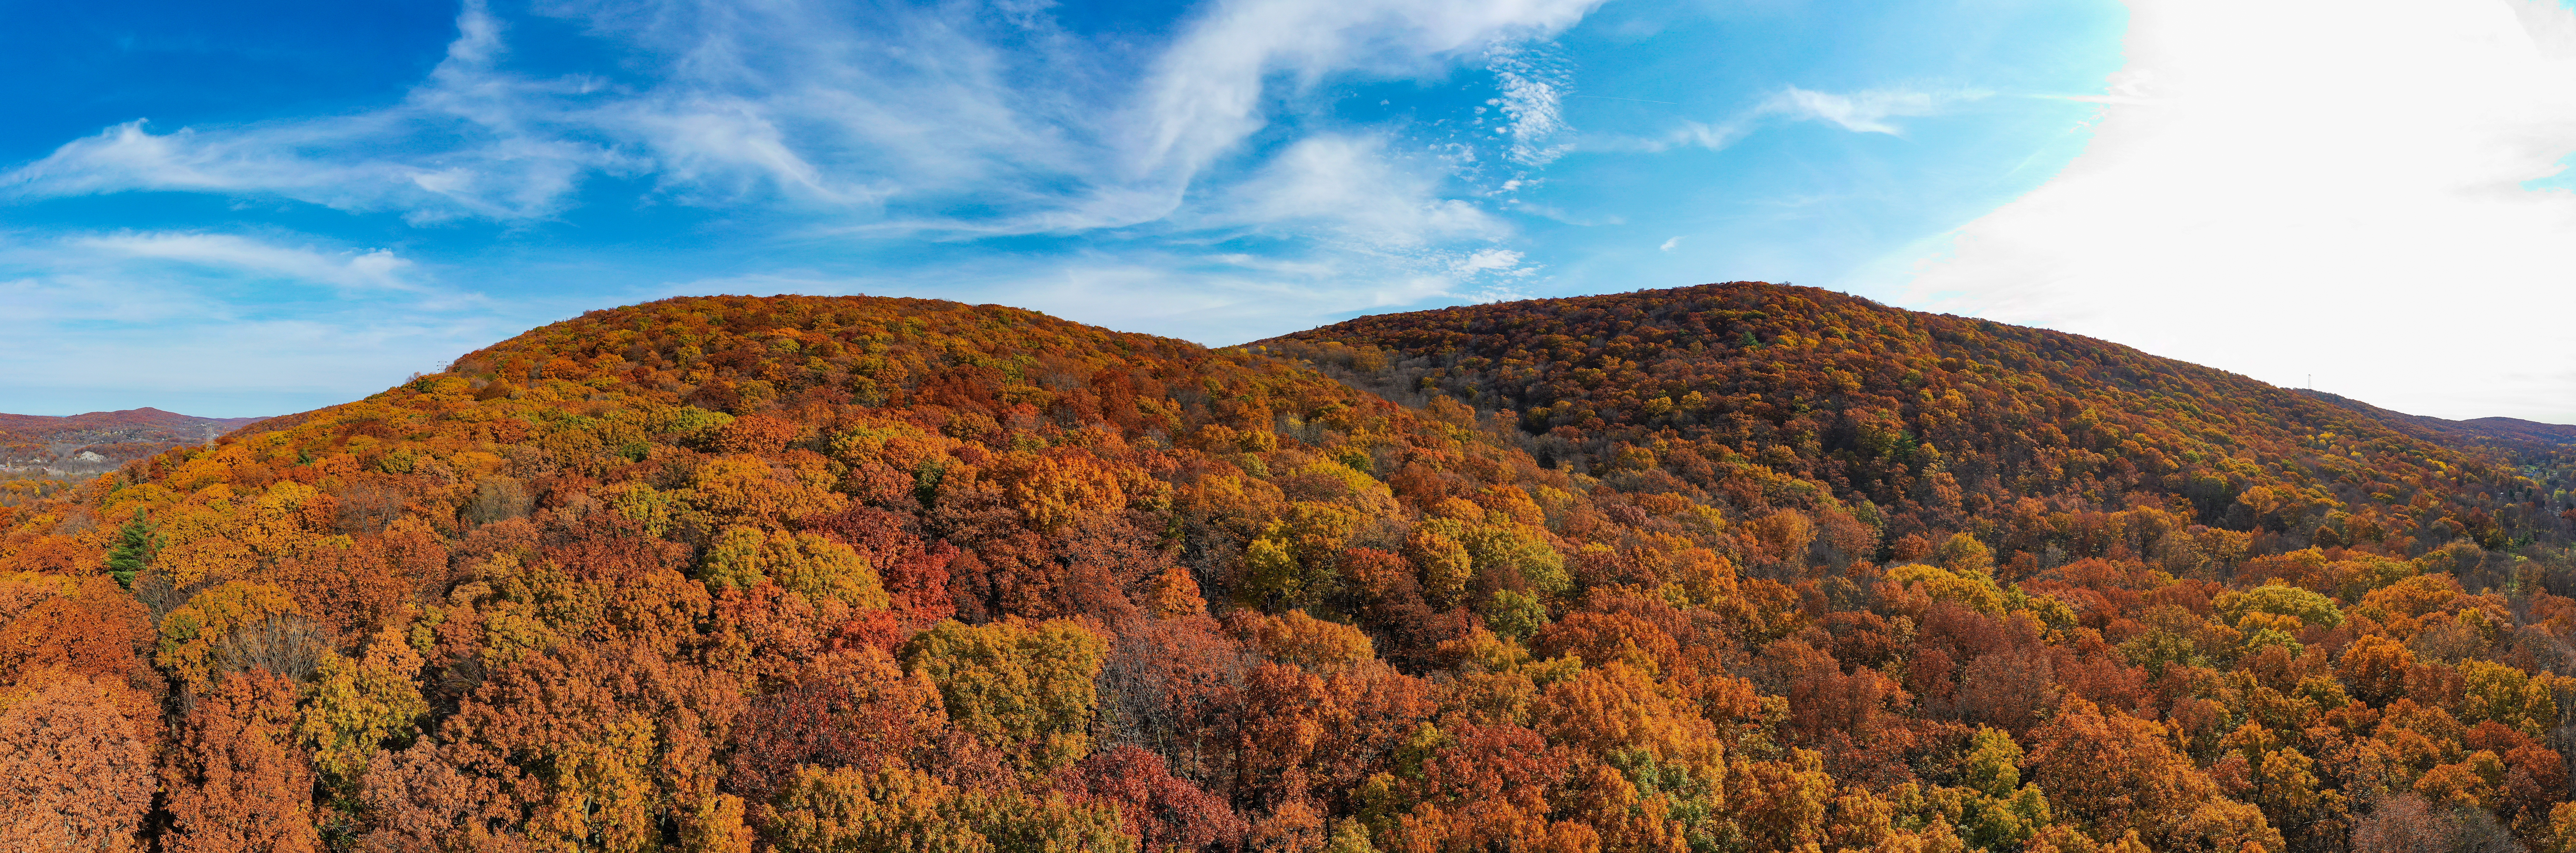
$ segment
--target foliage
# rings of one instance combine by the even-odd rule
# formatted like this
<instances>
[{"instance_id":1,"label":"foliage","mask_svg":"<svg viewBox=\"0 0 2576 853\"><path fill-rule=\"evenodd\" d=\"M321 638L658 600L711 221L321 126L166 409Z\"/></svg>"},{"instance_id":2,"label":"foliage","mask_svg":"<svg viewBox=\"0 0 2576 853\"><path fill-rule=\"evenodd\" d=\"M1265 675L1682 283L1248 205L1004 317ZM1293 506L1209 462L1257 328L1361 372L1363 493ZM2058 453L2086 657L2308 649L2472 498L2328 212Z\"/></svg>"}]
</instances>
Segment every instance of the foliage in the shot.
<instances>
[{"instance_id":1,"label":"foliage","mask_svg":"<svg viewBox=\"0 0 2576 853\"><path fill-rule=\"evenodd\" d=\"M2299 850L2571 844L2564 705L2576 697L2576 571L2564 450L2468 441L2362 408L2055 333L1897 311L1816 290L1742 284L1377 317L1229 351L1081 326L1010 308L862 297L684 298L587 314L486 348L368 399L281 419L0 506L0 751L9 835L77 849L642 851L871 850Z\"/></svg>"},{"instance_id":2,"label":"foliage","mask_svg":"<svg viewBox=\"0 0 2576 853\"><path fill-rule=\"evenodd\" d=\"M135 836L152 804L154 790L150 747L107 690L80 675L56 672L27 695L16 696L0 714L0 781L0 833L22 849L139 851Z\"/></svg>"},{"instance_id":3,"label":"foliage","mask_svg":"<svg viewBox=\"0 0 2576 853\"><path fill-rule=\"evenodd\" d=\"M2091 536L2086 515L2145 503L2194 524L2286 540L2281 547L2365 545L2408 556L2464 538L2492 551L2535 540L2568 542L2565 449L2522 442L2509 454L2459 428L2440 428L2329 396L2287 389L2077 336L1968 318L1906 312L1821 289L1739 283L1369 316L1256 344L1403 400L1443 399L1513 429L1524 448L1628 488L1701 491L1754 517L1774 507L1849 513L1882 530L1881 561L1906 537L1972 531L1997 550L2107 557L2115 539ZM2224 548L2152 554L2132 546L2134 557L2162 558L2181 574L2242 558Z\"/></svg>"},{"instance_id":4,"label":"foliage","mask_svg":"<svg viewBox=\"0 0 2576 853\"><path fill-rule=\"evenodd\" d=\"M973 627L947 620L908 641L903 654L908 668L938 685L947 718L959 731L993 741L1014 763L1031 770L1049 770L1075 761L1091 751L1087 734L1095 700L1094 684L1105 648L1101 639L1068 620L1055 620L1029 628L1007 622Z\"/></svg>"}]
</instances>

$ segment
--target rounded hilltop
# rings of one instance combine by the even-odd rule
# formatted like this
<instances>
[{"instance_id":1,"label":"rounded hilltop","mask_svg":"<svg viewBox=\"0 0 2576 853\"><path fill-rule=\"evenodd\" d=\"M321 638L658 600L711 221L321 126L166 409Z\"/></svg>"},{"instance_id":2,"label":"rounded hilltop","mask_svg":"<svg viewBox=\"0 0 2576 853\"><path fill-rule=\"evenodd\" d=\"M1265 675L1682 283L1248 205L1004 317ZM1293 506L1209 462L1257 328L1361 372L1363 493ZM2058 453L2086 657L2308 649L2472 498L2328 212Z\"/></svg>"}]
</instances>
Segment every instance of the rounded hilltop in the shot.
<instances>
[{"instance_id":1,"label":"rounded hilltop","mask_svg":"<svg viewBox=\"0 0 2576 853\"><path fill-rule=\"evenodd\" d=\"M2406 418L2085 337L1979 319L1913 312L1818 288L1737 282L1364 317L1255 344L1402 401L1434 393L1514 415L1538 457L1602 473L1637 468L1633 455L1706 490L1750 467L1802 488L1883 514L1889 538L1975 528L2010 541L2038 542L2050 514L2155 505L2197 524L2274 539L2269 548L2402 538L2399 550L2438 546L2464 534L2493 550L2529 535L2565 536L2556 508L2540 505L2550 491L2494 447ZM2420 492L2436 503L2401 507Z\"/></svg>"},{"instance_id":2,"label":"rounded hilltop","mask_svg":"<svg viewBox=\"0 0 2576 853\"><path fill-rule=\"evenodd\" d=\"M2428 440L2349 407L2063 335L1904 312L1820 291L1742 284L1377 317L1234 350L1110 331L1006 307L867 297L687 297L589 313L494 344L367 399L273 420L0 510L0 779L0 836L107 849L778 851L875 849L1236 850L2314 849L2428 833L2563 849L2576 841L2559 738L2576 617L2563 458Z\"/></svg>"}]
</instances>

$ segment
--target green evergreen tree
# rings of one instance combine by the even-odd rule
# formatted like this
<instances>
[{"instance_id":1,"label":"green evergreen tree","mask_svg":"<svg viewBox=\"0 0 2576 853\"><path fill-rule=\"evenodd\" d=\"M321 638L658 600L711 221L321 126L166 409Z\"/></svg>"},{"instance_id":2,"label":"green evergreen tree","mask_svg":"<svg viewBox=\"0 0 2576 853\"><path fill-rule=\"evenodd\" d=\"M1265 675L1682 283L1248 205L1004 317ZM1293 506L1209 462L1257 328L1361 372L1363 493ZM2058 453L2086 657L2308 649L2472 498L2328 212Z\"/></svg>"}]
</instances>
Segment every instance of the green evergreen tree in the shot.
<instances>
[{"instance_id":1,"label":"green evergreen tree","mask_svg":"<svg viewBox=\"0 0 2576 853\"><path fill-rule=\"evenodd\" d=\"M110 548L107 560L108 573L122 586L131 589L133 580L139 572L148 566L162 544L162 540L145 521L143 514L139 509L135 516L120 529L118 541Z\"/></svg>"}]
</instances>

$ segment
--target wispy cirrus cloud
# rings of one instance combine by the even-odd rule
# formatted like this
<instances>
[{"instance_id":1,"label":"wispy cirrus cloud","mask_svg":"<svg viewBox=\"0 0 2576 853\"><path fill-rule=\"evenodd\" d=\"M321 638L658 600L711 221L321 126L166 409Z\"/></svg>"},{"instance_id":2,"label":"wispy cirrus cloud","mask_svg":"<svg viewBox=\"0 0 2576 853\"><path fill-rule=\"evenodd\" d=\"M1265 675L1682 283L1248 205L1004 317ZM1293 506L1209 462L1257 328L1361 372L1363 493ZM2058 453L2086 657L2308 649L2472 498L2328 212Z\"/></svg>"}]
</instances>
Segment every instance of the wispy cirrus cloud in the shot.
<instances>
[{"instance_id":1,"label":"wispy cirrus cloud","mask_svg":"<svg viewBox=\"0 0 2576 853\"><path fill-rule=\"evenodd\" d=\"M556 222L592 203L589 186L641 188L648 204L680 204L775 226L763 239L886 254L990 240L1082 240L1081 246L1039 255L935 253L935 272L878 264L868 276L778 270L651 283L643 291L779 285L833 291L900 289L949 297L989 288L986 298L1219 343L1278 332L1278 322L1423 299L1473 299L1533 273L1475 162L1506 162L1522 176L1563 155L1569 127L1557 104L1570 70L1532 45L1575 23L1601 0L1215 0L1150 39L1077 35L1044 4L842 5L835 3L540 3L535 13L572 24L619 59L595 72L533 72L513 55L513 21L478 0L468 0L441 62L395 103L343 116L289 116L229 126L116 125L0 175L0 195L24 201L149 190L300 201L342 211L393 211L416 224ZM31 287L91 276L174 283L196 275L195 295L260 276L279 285L401 291L420 305L448 298L416 262L393 253L304 253L258 238L204 231L57 239L58 268ZM1486 76L1503 120L1500 134L1436 153L1402 127L1349 124L1300 101L1319 87L1349 80L1430 80L1461 72Z\"/></svg>"},{"instance_id":2,"label":"wispy cirrus cloud","mask_svg":"<svg viewBox=\"0 0 2576 853\"><path fill-rule=\"evenodd\" d=\"M1990 93L1974 90L1873 89L1847 94L1840 94L1802 89L1793 86L1784 90L1760 110L1766 114L1827 122L1853 132L1901 135L1902 131L1892 119L1939 115L1958 103L1984 99Z\"/></svg>"},{"instance_id":3,"label":"wispy cirrus cloud","mask_svg":"<svg viewBox=\"0 0 2576 853\"><path fill-rule=\"evenodd\" d=\"M17 165L0 164L0 204L49 214L38 222L170 222L180 226L112 233L51 224L17 236L18 280L58 307L80 304L70 282L152 293L254 322L386 323L373 316L550 319L544 313L706 289L857 291L1011 302L1104 324L1227 344L1382 309L1663 280L1738 243L1677 212L1702 210L1688 185L1716 167L1701 157L1669 174L1585 153L1726 147L1745 134L1803 123L1883 135L1958 106L1956 94L1930 88L1786 89L1782 80L1983 79L1973 69L1800 68L1756 81L1728 79L1723 50L1668 47L1659 59L1745 107L1720 121L1675 126L1668 101L1576 95L1579 80L1625 66L1637 54L1562 35L1596 12L1600 0L1203 0L1175 8L1072 7L1020 0L847 4L813 0L548 0L512 5L466 0L429 72L363 106L179 122L193 101L148 99L113 125L89 114ZM224 216L193 218L215 206L95 196L190 193L232 202ZM1761 189L1720 202L1738 211L1771 207L1779 193ZM1605 273L1643 254L1664 270ZM2053 80L2026 88L2083 92L2080 82ZM1681 100L1626 80L1618 92ZM1651 219L1652 239L1616 232ZM1695 40L1734 38L1718 24ZM221 336L182 322L184 336ZM86 332L36 329L67 341Z\"/></svg>"},{"instance_id":4,"label":"wispy cirrus cloud","mask_svg":"<svg viewBox=\"0 0 2576 853\"><path fill-rule=\"evenodd\" d=\"M1529 46L1575 23L1600 0L1373 0L1217 0L1186 16L1162 40L1116 43L1070 33L1040 4L851 7L819 2L547 3L537 8L630 56L623 68L594 75L535 76L512 65L508 23L478 0L465 4L444 60L399 102L360 114L163 130L139 120L110 128L0 176L0 193L23 200L147 190L290 199L355 212L396 211L420 225L463 220L523 223L556 218L584 203L583 186L602 176L640 180L658 200L781 220L780 237L804 241L974 240L1025 235L1098 235L1137 254L1195 268L1193 246L1245 236L1266 241L1265 255L1347 270L1380 267L1438 294L1494 272L1460 262L1514 235L1470 170L1480 160L1511 164L1519 178L1565 154L1564 64ZM1339 125L1294 103L1325 80L1435 77L1480 68L1493 83L1499 123L1476 147L1428 154L1400 128Z\"/></svg>"},{"instance_id":5,"label":"wispy cirrus cloud","mask_svg":"<svg viewBox=\"0 0 2576 853\"><path fill-rule=\"evenodd\" d=\"M415 263L386 248L332 252L260 241L236 235L195 232L123 232L73 238L64 242L64 248L93 251L99 260L165 261L225 270L237 274L274 277L356 291L393 291L426 295L436 290L418 277Z\"/></svg>"},{"instance_id":6,"label":"wispy cirrus cloud","mask_svg":"<svg viewBox=\"0 0 2576 853\"><path fill-rule=\"evenodd\" d=\"M1260 171L1229 188L1228 198L1192 224L1254 228L1294 227L1313 228L1346 245L1377 250L1414 250L1450 241L1502 238L1513 230L1501 218L1467 201L1442 196L1440 178L1447 165L1427 155L1406 158L1388 150L1390 141L1382 137L1327 134L1300 140L1275 155Z\"/></svg>"},{"instance_id":7,"label":"wispy cirrus cloud","mask_svg":"<svg viewBox=\"0 0 2576 853\"><path fill-rule=\"evenodd\" d=\"M401 210L420 220L544 218L560 212L592 175L647 175L677 200L698 204L785 203L828 214L845 225L967 234L1060 233L1152 223L1177 213L1211 168L1268 123L1279 79L1303 87L1330 76L1393 77L1437 73L1492 51L1505 108L1516 117L1505 145L1517 160L1539 165L1563 150L1545 144L1564 128L1550 84L1509 47L1568 27L1600 0L1318 2L1314 0L1236 0L1212 4L1148 57L1110 57L1149 49L1104 46L1068 35L1039 12L1015 7L897 7L860 12L824 3L555 4L543 10L637 49L653 61L630 78L534 77L510 69L505 25L478 0L467 3L445 60L400 103L357 115L156 132L141 119L104 130L0 177L0 190L25 198L155 190L279 196L354 211ZM981 213L960 217L952 199L972 194Z\"/></svg>"},{"instance_id":8,"label":"wispy cirrus cloud","mask_svg":"<svg viewBox=\"0 0 2576 853\"><path fill-rule=\"evenodd\" d=\"M770 271L639 284L638 294L746 287L915 293L1010 301L1090 320L1220 341L1276 334L1279 322L1325 322L1358 307L1488 296L1533 274L1486 182L1529 174L1566 152L1559 100L1569 69L1534 45L1580 20L1600 0L1216 0L1186 14L1158 38L1109 40L1069 31L1044 4L984 3L853 7L823 2L551 2L534 7L619 58L591 73L535 72L513 55L514 21L480 0L467 0L438 65L394 103L352 113L167 129L138 118L71 142L0 175L0 197L18 201L148 191L289 200L355 213L397 213L418 227L472 221L533 228L594 204L674 203L777 225L768 239L873 251L1019 237L1082 240L1041 255L945 253L921 269L873 264L871 273ZM292 239L213 230L19 235L20 294L78 324L83 288L150 289L209 323L299 323L255 306L317 288L383 309L488 317L499 310L441 285L417 260L391 250L299 247ZM1347 124L1300 100L1333 82L1425 79L1481 72L1494 90L1499 133L1435 152L1400 126ZM587 194L602 185L649 196L628 201ZM1484 161L1519 170L1496 178L1474 171Z\"/></svg>"},{"instance_id":9,"label":"wispy cirrus cloud","mask_svg":"<svg viewBox=\"0 0 2576 853\"><path fill-rule=\"evenodd\" d=\"M458 18L459 33L441 63L398 104L358 115L283 119L236 126L153 133L140 118L63 145L47 157L0 175L0 192L23 199L152 190L281 197L349 211L400 211L419 223L465 217L506 220L551 216L586 173L630 171L643 165L601 141L585 140L554 126L564 115L563 98L579 98L593 83L586 80L527 80L497 70L502 48L499 22L476 0Z\"/></svg>"},{"instance_id":10,"label":"wispy cirrus cloud","mask_svg":"<svg viewBox=\"0 0 2576 853\"><path fill-rule=\"evenodd\" d=\"M1850 132L1903 136L1903 128L1896 119L1934 117L1953 113L1960 105L1993 97L1993 92L1971 88L1887 87L1840 93L1786 86L1725 118L1709 122L1682 120L1660 136L1599 136L1585 139L1584 146L1595 150L1650 153L1689 148L1723 150L1764 127L1787 122L1812 121L1834 125Z\"/></svg>"}]
</instances>

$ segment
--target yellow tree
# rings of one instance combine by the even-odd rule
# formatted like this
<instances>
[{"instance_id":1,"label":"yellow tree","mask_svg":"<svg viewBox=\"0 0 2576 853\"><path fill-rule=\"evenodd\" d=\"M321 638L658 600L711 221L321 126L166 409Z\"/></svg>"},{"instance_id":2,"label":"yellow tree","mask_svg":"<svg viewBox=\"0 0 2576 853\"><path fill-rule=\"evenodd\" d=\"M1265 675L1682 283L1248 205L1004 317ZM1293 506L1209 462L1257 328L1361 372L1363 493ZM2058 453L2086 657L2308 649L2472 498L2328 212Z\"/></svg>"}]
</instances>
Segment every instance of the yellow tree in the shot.
<instances>
[{"instance_id":1,"label":"yellow tree","mask_svg":"<svg viewBox=\"0 0 2576 853\"><path fill-rule=\"evenodd\" d=\"M429 709L414 678L423 661L409 645L403 629L388 628L374 636L362 658L355 661L337 654L325 654L313 681L304 689L306 700L296 734L313 751L317 768L337 784L352 785L364 775L367 764L387 739L407 735Z\"/></svg>"},{"instance_id":2,"label":"yellow tree","mask_svg":"<svg viewBox=\"0 0 2576 853\"><path fill-rule=\"evenodd\" d=\"M929 676L938 687L951 724L1000 748L1025 770L1050 770L1080 759L1091 751L1087 730L1097 697L1094 683L1106 652L1106 642L1070 620L1055 620L1032 626L1006 622L971 627L951 620L923 632L906 644L902 657L909 671Z\"/></svg>"}]
</instances>

